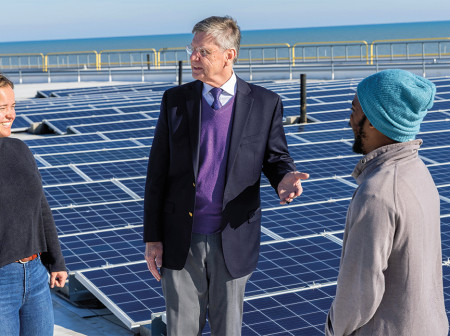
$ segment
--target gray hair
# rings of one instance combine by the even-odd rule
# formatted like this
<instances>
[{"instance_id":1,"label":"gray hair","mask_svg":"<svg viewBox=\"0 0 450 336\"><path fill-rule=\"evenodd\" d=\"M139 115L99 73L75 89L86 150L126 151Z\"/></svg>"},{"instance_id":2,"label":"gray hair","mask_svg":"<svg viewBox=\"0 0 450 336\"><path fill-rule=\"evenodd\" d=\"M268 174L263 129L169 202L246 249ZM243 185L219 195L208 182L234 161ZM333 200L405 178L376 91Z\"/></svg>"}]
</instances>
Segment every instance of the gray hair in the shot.
<instances>
[{"instance_id":1,"label":"gray hair","mask_svg":"<svg viewBox=\"0 0 450 336\"><path fill-rule=\"evenodd\" d=\"M11 81L5 76L1 74L0 75L0 88L3 87L8 86L12 88L10 89L14 89L14 85L12 81Z\"/></svg>"},{"instance_id":2,"label":"gray hair","mask_svg":"<svg viewBox=\"0 0 450 336\"><path fill-rule=\"evenodd\" d=\"M217 16L211 16L197 23L193 28L192 33L194 34L199 32L203 32L210 35L215 38L216 42L218 46L225 50L228 49L236 49L236 57L233 62L236 62L239 52L241 36L240 29L236 21L232 17L228 16L221 17Z\"/></svg>"}]
</instances>

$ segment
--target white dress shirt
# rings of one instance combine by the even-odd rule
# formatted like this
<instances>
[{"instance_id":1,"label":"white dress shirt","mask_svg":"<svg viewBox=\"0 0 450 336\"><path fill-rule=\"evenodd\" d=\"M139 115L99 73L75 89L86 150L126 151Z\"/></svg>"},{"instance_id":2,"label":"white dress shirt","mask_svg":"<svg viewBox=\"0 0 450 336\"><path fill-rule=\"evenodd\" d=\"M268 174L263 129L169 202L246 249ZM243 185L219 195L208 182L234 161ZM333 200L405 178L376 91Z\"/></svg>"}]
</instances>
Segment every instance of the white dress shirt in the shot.
<instances>
[{"instance_id":1,"label":"white dress shirt","mask_svg":"<svg viewBox=\"0 0 450 336\"><path fill-rule=\"evenodd\" d=\"M223 107L235 94L236 92L236 83L237 81L235 73L233 71L232 75L229 80L222 85L221 88L223 90L219 97L219 99ZM204 83L203 82L203 87L202 94L208 104L210 105L214 102L214 98L210 92L210 90L214 87L208 84Z\"/></svg>"}]
</instances>

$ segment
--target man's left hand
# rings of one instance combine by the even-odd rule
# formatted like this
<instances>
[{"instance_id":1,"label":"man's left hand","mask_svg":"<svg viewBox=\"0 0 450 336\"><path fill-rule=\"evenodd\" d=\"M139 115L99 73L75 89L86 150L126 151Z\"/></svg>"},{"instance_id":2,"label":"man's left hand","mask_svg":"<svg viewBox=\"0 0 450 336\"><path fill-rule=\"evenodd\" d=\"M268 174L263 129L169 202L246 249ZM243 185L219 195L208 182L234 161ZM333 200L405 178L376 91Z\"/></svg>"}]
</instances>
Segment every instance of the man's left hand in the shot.
<instances>
[{"instance_id":1,"label":"man's left hand","mask_svg":"<svg viewBox=\"0 0 450 336\"><path fill-rule=\"evenodd\" d=\"M279 184L277 188L278 193L280 200L280 204L284 205L284 204L292 202L293 199L301 195L303 189L301 185L301 181L309 178L309 173L303 173L295 171L296 172L290 172L285 175Z\"/></svg>"}]
</instances>

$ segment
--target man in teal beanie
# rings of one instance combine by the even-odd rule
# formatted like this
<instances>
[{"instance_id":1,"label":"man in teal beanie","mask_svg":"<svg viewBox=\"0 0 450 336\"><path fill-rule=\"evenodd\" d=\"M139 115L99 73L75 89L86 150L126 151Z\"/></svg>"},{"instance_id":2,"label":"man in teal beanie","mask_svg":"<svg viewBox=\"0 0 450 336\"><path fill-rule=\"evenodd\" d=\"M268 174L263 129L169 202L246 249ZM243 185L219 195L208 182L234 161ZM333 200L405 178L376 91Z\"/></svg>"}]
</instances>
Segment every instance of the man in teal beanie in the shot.
<instances>
[{"instance_id":1,"label":"man in teal beanie","mask_svg":"<svg viewBox=\"0 0 450 336\"><path fill-rule=\"evenodd\" d=\"M448 334L448 322L444 306L440 228L440 204L438 192L428 170L417 154L423 140L414 140L427 111L432 107L436 88L430 81L403 70L385 70L368 77L359 84L352 105L350 124L355 134L354 151L365 155L356 166L352 174L358 185L348 209L336 295L328 314L325 329L326 335L373 335L418 336L428 335L439 336Z\"/></svg>"}]
</instances>

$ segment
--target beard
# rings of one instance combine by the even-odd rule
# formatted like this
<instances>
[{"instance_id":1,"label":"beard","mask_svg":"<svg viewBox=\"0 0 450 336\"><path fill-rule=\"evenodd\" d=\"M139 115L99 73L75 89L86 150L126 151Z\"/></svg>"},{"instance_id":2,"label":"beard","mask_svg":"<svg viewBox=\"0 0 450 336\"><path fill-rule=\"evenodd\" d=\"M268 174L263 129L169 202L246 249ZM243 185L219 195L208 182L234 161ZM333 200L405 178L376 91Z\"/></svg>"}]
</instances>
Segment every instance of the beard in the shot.
<instances>
[{"instance_id":1,"label":"beard","mask_svg":"<svg viewBox=\"0 0 450 336\"><path fill-rule=\"evenodd\" d=\"M366 119L365 115L358 125L358 129L354 132L354 142L352 148L353 152L357 154L363 154L363 155L367 154L364 148L363 140L366 139L366 135L364 131L363 132L363 127Z\"/></svg>"},{"instance_id":2,"label":"beard","mask_svg":"<svg viewBox=\"0 0 450 336\"><path fill-rule=\"evenodd\" d=\"M362 141L364 134L363 132L358 132L355 136L354 142L352 148L353 152L357 154L365 154L364 149L363 143Z\"/></svg>"}]
</instances>

